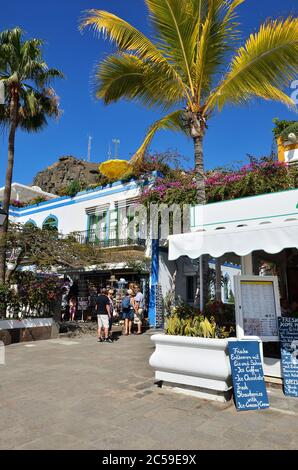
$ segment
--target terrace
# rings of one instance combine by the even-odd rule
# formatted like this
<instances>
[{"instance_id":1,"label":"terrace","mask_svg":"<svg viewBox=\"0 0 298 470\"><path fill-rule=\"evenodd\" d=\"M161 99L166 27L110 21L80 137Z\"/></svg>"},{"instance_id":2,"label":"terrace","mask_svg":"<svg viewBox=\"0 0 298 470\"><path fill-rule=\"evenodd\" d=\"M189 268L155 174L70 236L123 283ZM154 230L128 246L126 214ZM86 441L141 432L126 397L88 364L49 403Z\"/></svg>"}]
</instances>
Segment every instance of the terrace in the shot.
<instances>
[{"instance_id":1,"label":"terrace","mask_svg":"<svg viewBox=\"0 0 298 470\"><path fill-rule=\"evenodd\" d=\"M145 249L146 244L146 240L136 237L123 236L119 237L117 230L107 232L103 231L99 232L99 231L95 229L91 229L86 231L75 232L74 235L79 243L84 244L93 244L103 249L112 248L126 248Z\"/></svg>"}]
</instances>

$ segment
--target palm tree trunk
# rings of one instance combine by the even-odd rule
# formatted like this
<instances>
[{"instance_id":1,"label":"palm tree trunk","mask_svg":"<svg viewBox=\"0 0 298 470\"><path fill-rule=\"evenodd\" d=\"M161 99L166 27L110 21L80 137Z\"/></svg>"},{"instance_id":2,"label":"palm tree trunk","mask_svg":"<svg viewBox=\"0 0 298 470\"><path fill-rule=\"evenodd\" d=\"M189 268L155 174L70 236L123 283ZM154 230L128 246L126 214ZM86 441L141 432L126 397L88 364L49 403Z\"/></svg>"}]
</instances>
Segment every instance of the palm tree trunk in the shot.
<instances>
[{"instance_id":1,"label":"palm tree trunk","mask_svg":"<svg viewBox=\"0 0 298 470\"><path fill-rule=\"evenodd\" d=\"M203 146L203 135L193 138L194 143L195 163L196 180L197 186L197 198L198 204L205 204L206 202L205 182L204 175L204 169Z\"/></svg>"},{"instance_id":2,"label":"palm tree trunk","mask_svg":"<svg viewBox=\"0 0 298 470\"><path fill-rule=\"evenodd\" d=\"M10 205L12 179L14 163L15 139L17 125L18 103L17 92L16 90L12 90L11 100L10 105L10 127L8 145L8 160L6 174L4 194L2 208L8 214ZM2 227L0 227L0 236L1 240L0 249L0 283L5 284L6 258L7 238L8 226L9 222L7 217Z\"/></svg>"},{"instance_id":3,"label":"palm tree trunk","mask_svg":"<svg viewBox=\"0 0 298 470\"><path fill-rule=\"evenodd\" d=\"M195 163L195 167L197 190L197 200L198 204L206 204L205 178L204 168L203 147L203 134L193 138L194 143ZM208 301L209 294L208 276L209 264L209 255L205 255L200 258L200 263L203 263L203 292L198 295L203 295L204 304ZM197 291L200 292L200 277L201 276L197 275Z\"/></svg>"}]
</instances>

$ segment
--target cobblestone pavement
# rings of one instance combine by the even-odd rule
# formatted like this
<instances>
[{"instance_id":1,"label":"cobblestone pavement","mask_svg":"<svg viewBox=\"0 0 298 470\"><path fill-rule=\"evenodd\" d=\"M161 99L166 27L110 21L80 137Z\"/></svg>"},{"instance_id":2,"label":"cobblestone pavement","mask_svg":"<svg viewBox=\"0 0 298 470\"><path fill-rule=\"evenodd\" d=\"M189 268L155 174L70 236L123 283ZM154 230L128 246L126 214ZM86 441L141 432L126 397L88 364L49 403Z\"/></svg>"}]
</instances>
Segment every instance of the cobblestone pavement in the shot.
<instances>
[{"instance_id":1,"label":"cobblestone pavement","mask_svg":"<svg viewBox=\"0 0 298 470\"><path fill-rule=\"evenodd\" d=\"M32 343L12 345L6 348L6 366L0 366L0 449L144 449L148 450L161 449L298 449L298 400L285 398L280 390L269 389L271 409L266 411L237 413L232 401L227 404L216 403L176 394L154 386L154 374L147 361L154 348L149 333L142 336L122 337L113 344L98 344L95 337L88 336L71 339L61 339Z\"/></svg>"}]
</instances>

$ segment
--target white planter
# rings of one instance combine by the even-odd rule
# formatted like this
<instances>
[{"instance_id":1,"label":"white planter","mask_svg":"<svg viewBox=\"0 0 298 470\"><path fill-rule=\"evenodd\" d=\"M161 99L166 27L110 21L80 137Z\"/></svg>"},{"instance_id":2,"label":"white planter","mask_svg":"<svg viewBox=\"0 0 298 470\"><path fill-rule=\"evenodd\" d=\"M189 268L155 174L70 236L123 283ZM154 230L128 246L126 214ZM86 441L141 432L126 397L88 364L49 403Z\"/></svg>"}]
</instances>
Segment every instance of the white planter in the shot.
<instances>
[{"instance_id":1,"label":"white planter","mask_svg":"<svg viewBox=\"0 0 298 470\"><path fill-rule=\"evenodd\" d=\"M19 320L6 318L8 319L0 320L0 342L3 342L7 346L14 343L45 340L52 339L58 337L59 329L53 318L35 318L21 319Z\"/></svg>"},{"instance_id":2,"label":"white planter","mask_svg":"<svg viewBox=\"0 0 298 470\"><path fill-rule=\"evenodd\" d=\"M170 386L176 391L218 401L227 401L231 396L232 383L231 376L231 370L228 352L228 340L220 339L214 339L196 338L158 334L152 336L152 340L155 344L155 351L151 357L149 363L155 370L155 376L156 380L161 381L163 386Z\"/></svg>"},{"instance_id":3,"label":"white planter","mask_svg":"<svg viewBox=\"0 0 298 470\"><path fill-rule=\"evenodd\" d=\"M0 330L21 329L39 327L51 327L53 324L53 319L51 318L33 318L29 319L24 319L18 320L12 319L0 320Z\"/></svg>"}]
</instances>

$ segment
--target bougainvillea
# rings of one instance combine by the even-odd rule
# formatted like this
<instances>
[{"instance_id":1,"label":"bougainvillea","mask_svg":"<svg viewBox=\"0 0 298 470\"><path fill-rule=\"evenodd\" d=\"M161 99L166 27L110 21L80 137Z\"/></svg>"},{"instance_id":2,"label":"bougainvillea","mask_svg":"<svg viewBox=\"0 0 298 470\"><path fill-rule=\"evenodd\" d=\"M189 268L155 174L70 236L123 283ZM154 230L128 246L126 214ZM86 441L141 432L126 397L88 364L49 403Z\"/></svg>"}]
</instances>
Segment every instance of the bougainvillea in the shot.
<instances>
[{"instance_id":1,"label":"bougainvillea","mask_svg":"<svg viewBox=\"0 0 298 470\"><path fill-rule=\"evenodd\" d=\"M24 308L20 310L37 311L40 315L44 312L53 313L51 312L53 304L60 299L63 282L58 276L46 274L38 274L30 272L16 272L12 281L14 283L18 286L17 293L20 305Z\"/></svg>"},{"instance_id":2,"label":"bougainvillea","mask_svg":"<svg viewBox=\"0 0 298 470\"><path fill-rule=\"evenodd\" d=\"M263 158L258 161L252 159L251 163L243 166L238 169L221 169L207 172L205 180L206 190L206 198L208 203L246 197L261 194L271 193L291 189L298 188L298 167L268 158ZM151 203L180 204L196 204L197 198L196 193L195 176L194 172L182 172L176 171L173 179L173 174L162 179L157 179L153 186L144 190L141 201L147 206Z\"/></svg>"}]
</instances>

